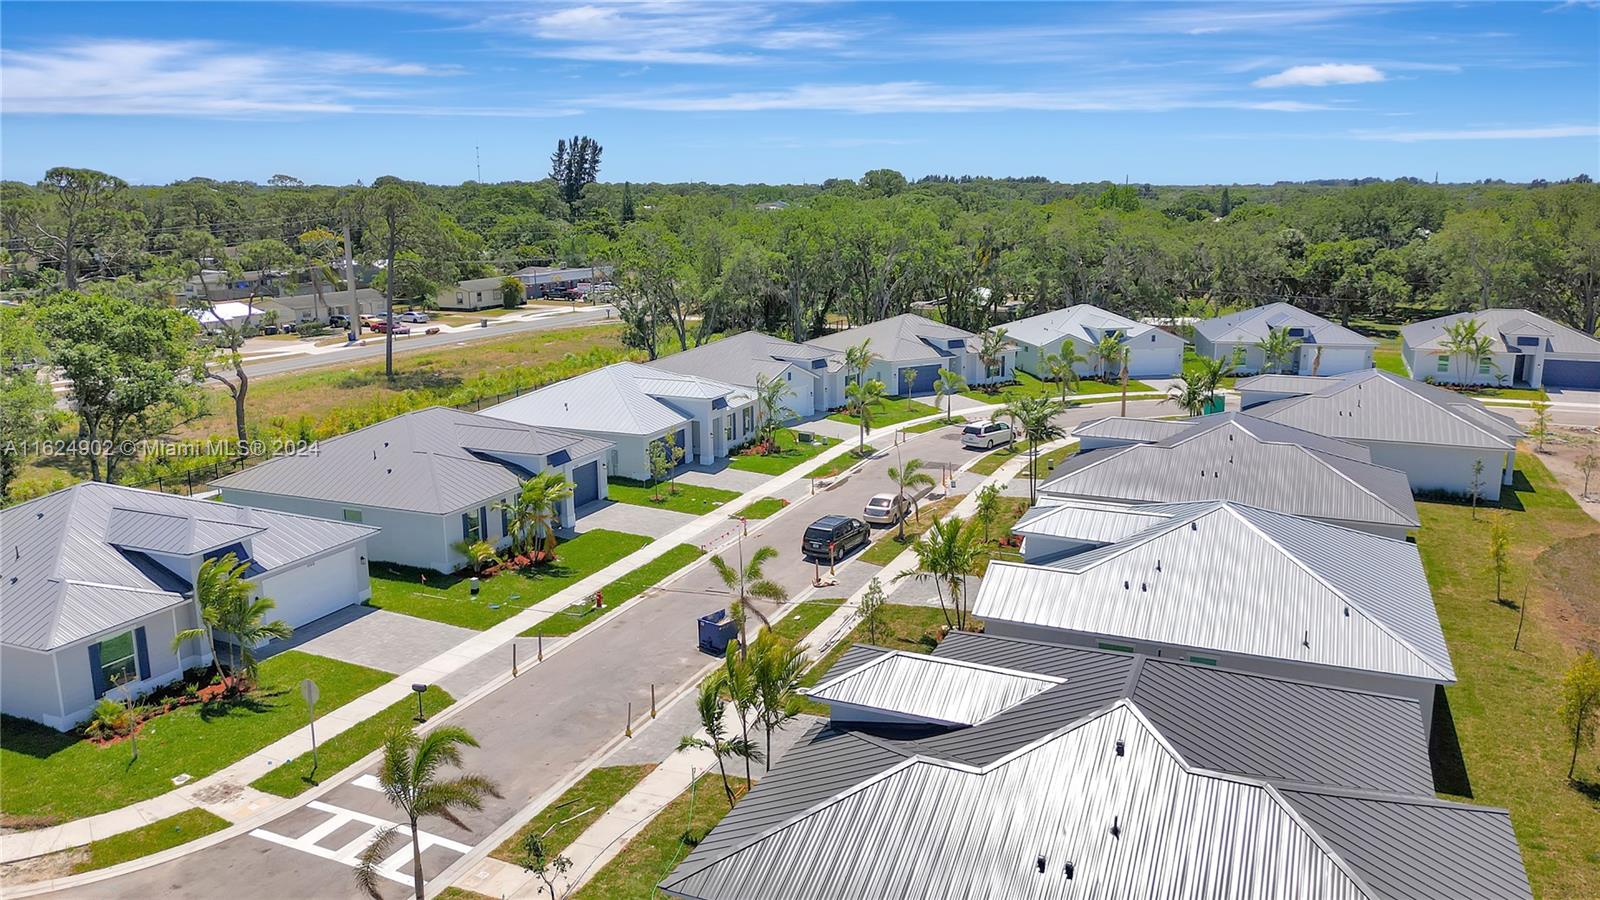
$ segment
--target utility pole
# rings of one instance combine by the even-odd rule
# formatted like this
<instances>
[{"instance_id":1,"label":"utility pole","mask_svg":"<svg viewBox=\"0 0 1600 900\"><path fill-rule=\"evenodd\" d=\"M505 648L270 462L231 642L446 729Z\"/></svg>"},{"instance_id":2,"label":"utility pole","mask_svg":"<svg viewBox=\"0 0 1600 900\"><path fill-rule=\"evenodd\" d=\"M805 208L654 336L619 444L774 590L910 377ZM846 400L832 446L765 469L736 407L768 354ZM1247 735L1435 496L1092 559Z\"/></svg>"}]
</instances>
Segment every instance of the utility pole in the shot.
<instances>
[{"instance_id":1,"label":"utility pole","mask_svg":"<svg viewBox=\"0 0 1600 900\"><path fill-rule=\"evenodd\" d=\"M481 182L481 153L478 145L475 145L475 172L476 170L475 180Z\"/></svg>"},{"instance_id":2,"label":"utility pole","mask_svg":"<svg viewBox=\"0 0 1600 900\"><path fill-rule=\"evenodd\" d=\"M343 238L344 250L343 261L349 307L350 332L358 339L360 335L361 321L353 263L351 229L347 218L343 225Z\"/></svg>"}]
</instances>

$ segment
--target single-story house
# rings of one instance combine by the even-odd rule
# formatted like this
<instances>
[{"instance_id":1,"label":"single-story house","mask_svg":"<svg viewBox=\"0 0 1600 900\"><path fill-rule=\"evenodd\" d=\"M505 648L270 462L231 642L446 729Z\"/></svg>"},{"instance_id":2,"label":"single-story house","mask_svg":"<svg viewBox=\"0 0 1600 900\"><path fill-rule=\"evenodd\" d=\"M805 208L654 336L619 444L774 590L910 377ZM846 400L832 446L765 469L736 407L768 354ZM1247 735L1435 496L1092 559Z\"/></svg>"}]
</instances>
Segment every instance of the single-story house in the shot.
<instances>
[{"instance_id":1,"label":"single-story house","mask_svg":"<svg viewBox=\"0 0 1600 900\"><path fill-rule=\"evenodd\" d=\"M1513 483L1516 442L1524 433L1514 421L1461 394L1379 370L1365 370L1299 387L1307 392L1249 406L1250 415L1368 448L1374 463L1406 472L1413 491L1469 495L1474 492L1492 501L1499 498L1501 485ZM1236 384L1244 400L1256 403L1254 378ZM1297 388L1272 378L1265 392L1277 394Z\"/></svg>"},{"instance_id":2,"label":"single-story house","mask_svg":"<svg viewBox=\"0 0 1600 900\"><path fill-rule=\"evenodd\" d=\"M793 417L805 419L845 405L843 354L770 336L756 331L748 331L649 362L650 367L680 374L712 379L753 390L763 381L782 380L788 385L789 395L784 404Z\"/></svg>"},{"instance_id":3,"label":"single-story house","mask_svg":"<svg viewBox=\"0 0 1600 900\"><path fill-rule=\"evenodd\" d=\"M566 431L515 424L487 416L434 406L395 417L354 432L320 442L312 449L282 456L224 477L213 483L225 500L255 507L380 526L383 530L370 540L369 553L373 559L443 572L458 570L468 561L453 545L461 541L487 540L502 548L510 542L508 517L497 506L512 499L530 476L547 470L562 472L574 486L574 495L563 502L556 518L567 527L576 521L576 509L605 497L609 442Z\"/></svg>"},{"instance_id":4,"label":"single-story house","mask_svg":"<svg viewBox=\"0 0 1600 900\"><path fill-rule=\"evenodd\" d=\"M1402 354L1412 378L1432 382L1478 385L1510 385L1532 388L1600 388L1600 339L1525 309L1492 309L1451 315L1413 323L1401 329ZM1463 320L1477 320L1481 333L1492 340L1491 354L1472 361L1449 352L1447 328Z\"/></svg>"},{"instance_id":5,"label":"single-story house","mask_svg":"<svg viewBox=\"0 0 1600 900\"><path fill-rule=\"evenodd\" d=\"M972 603L972 614L996 634L1180 659L1333 686L1415 698L1426 722L1431 716L1435 687L1455 682L1454 672L1416 544L1235 503L1215 502L1170 518L1134 535L1042 565L991 563Z\"/></svg>"},{"instance_id":6,"label":"single-story house","mask_svg":"<svg viewBox=\"0 0 1600 900\"><path fill-rule=\"evenodd\" d=\"M194 301L197 305L191 306L184 311L198 322L202 330L209 334L215 334L226 329L239 329L248 325L259 326L271 310L247 299L243 301L215 301L208 303L201 303Z\"/></svg>"},{"instance_id":7,"label":"single-story house","mask_svg":"<svg viewBox=\"0 0 1600 900\"><path fill-rule=\"evenodd\" d=\"M642 481L651 478L650 446L671 436L674 445L684 451L683 464L710 465L753 438L757 426L754 393L749 389L715 380L628 362L613 364L530 392L484 410L485 415L525 425L576 432L610 442L607 466L611 475Z\"/></svg>"},{"instance_id":8,"label":"single-story house","mask_svg":"<svg viewBox=\"0 0 1600 900\"><path fill-rule=\"evenodd\" d=\"M261 308L278 310L280 322L297 322L318 321L326 323L331 316L336 315L358 318L362 316L383 315L386 309L386 300L383 292L372 288L356 288L352 302L352 291L325 286L320 299L312 292L260 298L258 302ZM405 304L399 298L395 298L397 315Z\"/></svg>"},{"instance_id":9,"label":"single-story house","mask_svg":"<svg viewBox=\"0 0 1600 900\"><path fill-rule=\"evenodd\" d=\"M890 396L911 396L931 393L940 369L948 369L960 375L970 386L1014 379L1016 348L1008 346L993 363L985 363L979 355L982 344L982 336L914 314L904 314L806 341L810 346L842 355L849 349L866 341L876 357L866 371L866 378L882 381Z\"/></svg>"},{"instance_id":10,"label":"single-story house","mask_svg":"<svg viewBox=\"0 0 1600 900\"><path fill-rule=\"evenodd\" d=\"M812 898L879 897L964 898L979 884L985 897L1089 896L1379 898L1529 900L1531 891L1507 811L1436 800L1416 701L1147 656L953 631L931 655L917 657L864 645L850 648L809 693L831 705L831 719L812 726L659 885L667 895L700 900L788 896L797 884Z\"/></svg>"},{"instance_id":11,"label":"single-story house","mask_svg":"<svg viewBox=\"0 0 1600 900\"><path fill-rule=\"evenodd\" d=\"M441 288L435 298L435 304L439 309L474 311L504 307L502 288L503 276L490 277L462 280L453 285L448 285ZM527 293L524 287L524 299Z\"/></svg>"},{"instance_id":12,"label":"single-story house","mask_svg":"<svg viewBox=\"0 0 1600 900\"><path fill-rule=\"evenodd\" d=\"M561 267L531 266L520 269L512 274L524 283L526 296L531 299L562 295L573 290L581 283L593 284L607 280L613 272L613 267L608 265L581 267Z\"/></svg>"},{"instance_id":13,"label":"single-story house","mask_svg":"<svg viewBox=\"0 0 1600 900\"><path fill-rule=\"evenodd\" d=\"M201 641L187 641L174 653L174 635L200 625L193 585L203 561L232 554L244 564L257 593L276 601L271 616L297 627L370 597L366 547L376 528L88 481L0 511L0 711L66 731L86 718L99 698L115 690L136 696L180 678L185 669L210 664L213 650Z\"/></svg>"},{"instance_id":14,"label":"single-story house","mask_svg":"<svg viewBox=\"0 0 1600 900\"><path fill-rule=\"evenodd\" d=\"M1265 353L1257 344L1267 339L1273 330L1286 330L1289 337L1300 341L1298 352L1281 368L1283 372L1313 376L1327 376L1373 368L1376 342L1345 327L1286 303L1276 302L1195 323L1194 343L1196 354L1215 359L1230 359L1238 351L1243 351L1243 360L1237 371L1248 373L1263 372L1266 367Z\"/></svg>"},{"instance_id":15,"label":"single-story house","mask_svg":"<svg viewBox=\"0 0 1600 900\"><path fill-rule=\"evenodd\" d=\"M1108 335L1115 336L1128 353L1128 375L1134 378L1175 376L1181 372L1186 341L1174 334L1087 304L1081 304L1017 320L1002 326L1008 339L1017 346L1016 367L1040 378L1049 378L1050 374L1044 363L1046 357L1060 353L1069 340L1075 352L1086 359L1073 369L1080 377L1098 373L1120 374L1120 369L1109 362L1102 364L1094 351L1101 339Z\"/></svg>"},{"instance_id":16,"label":"single-story house","mask_svg":"<svg viewBox=\"0 0 1600 900\"><path fill-rule=\"evenodd\" d=\"M1065 460L1039 488L1040 497L1079 500L1129 506L1215 500L1228 500L1400 539L1421 525L1405 472L1373 464L1366 448L1234 412L1179 421L1108 418L1085 423L1073 432L1087 449Z\"/></svg>"}]
</instances>

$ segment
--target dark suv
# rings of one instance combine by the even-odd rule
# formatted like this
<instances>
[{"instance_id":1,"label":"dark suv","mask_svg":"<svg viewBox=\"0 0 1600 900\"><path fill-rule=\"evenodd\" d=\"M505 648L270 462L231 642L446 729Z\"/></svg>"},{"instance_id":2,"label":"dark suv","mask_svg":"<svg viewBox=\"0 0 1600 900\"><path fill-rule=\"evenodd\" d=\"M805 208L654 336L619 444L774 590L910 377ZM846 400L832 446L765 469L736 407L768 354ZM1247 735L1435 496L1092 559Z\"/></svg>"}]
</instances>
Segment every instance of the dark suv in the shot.
<instances>
[{"instance_id":1,"label":"dark suv","mask_svg":"<svg viewBox=\"0 0 1600 900\"><path fill-rule=\"evenodd\" d=\"M870 533L867 524L859 519L835 515L829 515L818 519L807 528L802 538L802 556L823 559L841 559L854 549L867 543Z\"/></svg>"}]
</instances>

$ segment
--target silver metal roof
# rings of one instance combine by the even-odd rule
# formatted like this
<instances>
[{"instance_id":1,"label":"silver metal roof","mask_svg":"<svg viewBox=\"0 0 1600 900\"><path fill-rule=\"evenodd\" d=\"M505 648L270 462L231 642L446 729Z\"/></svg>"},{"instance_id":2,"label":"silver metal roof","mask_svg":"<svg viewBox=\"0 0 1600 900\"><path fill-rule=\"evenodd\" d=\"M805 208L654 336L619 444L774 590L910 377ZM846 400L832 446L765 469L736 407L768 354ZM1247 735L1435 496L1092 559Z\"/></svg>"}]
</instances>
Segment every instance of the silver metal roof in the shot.
<instances>
[{"instance_id":1,"label":"silver metal roof","mask_svg":"<svg viewBox=\"0 0 1600 900\"><path fill-rule=\"evenodd\" d=\"M530 473L509 459L543 459L562 451L575 460L604 452L613 445L607 441L575 433L516 424L496 418L436 406L391 418L355 432L318 442L314 449L270 460L213 482L224 491L237 490L300 497L359 506L445 514L512 493Z\"/></svg>"},{"instance_id":2,"label":"silver metal roof","mask_svg":"<svg viewBox=\"0 0 1600 900\"><path fill-rule=\"evenodd\" d=\"M1274 373L1269 373L1238 379L1235 384L1235 389L1242 392L1251 391L1258 391L1299 395L1317 392L1330 384L1328 377Z\"/></svg>"},{"instance_id":3,"label":"silver metal roof","mask_svg":"<svg viewBox=\"0 0 1600 900\"><path fill-rule=\"evenodd\" d=\"M1515 345L1511 339L1517 334L1542 337L1545 352L1566 357L1589 357L1600 359L1600 339L1526 309L1490 309L1455 314L1413 323L1402 328L1401 335L1405 344L1413 348L1444 349L1448 328L1462 319L1474 319L1479 322L1481 331L1497 341L1499 352L1520 352L1526 349Z\"/></svg>"},{"instance_id":4,"label":"silver metal roof","mask_svg":"<svg viewBox=\"0 0 1600 900\"><path fill-rule=\"evenodd\" d=\"M1522 430L1509 418L1491 412L1480 403L1460 394L1374 369L1323 379L1328 383L1315 393L1282 399L1252 407L1250 415L1346 441L1374 441L1441 445L1503 451L1513 449Z\"/></svg>"},{"instance_id":5,"label":"silver metal roof","mask_svg":"<svg viewBox=\"0 0 1600 900\"><path fill-rule=\"evenodd\" d=\"M1276 302L1211 319L1201 320L1194 325L1197 333L1213 342L1237 343L1241 342L1251 344L1268 337L1271 328L1303 327L1309 333L1304 339L1304 343L1328 346L1355 347L1377 347L1375 341L1319 316L1283 302Z\"/></svg>"},{"instance_id":6,"label":"silver metal roof","mask_svg":"<svg viewBox=\"0 0 1600 900\"><path fill-rule=\"evenodd\" d=\"M1156 346L1182 347L1187 342L1175 335L1089 304L1080 304L1013 321L996 327L1004 329L1007 337L1018 342L1041 347L1063 338L1071 339L1080 352L1086 352L1096 344L1107 330L1117 330L1123 333L1125 343L1135 338L1144 339L1154 332L1157 337Z\"/></svg>"},{"instance_id":7,"label":"silver metal roof","mask_svg":"<svg viewBox=\"0 0 1600 900\"><path fill-rule=\"evenodd\" d=\"M184 515L119 507L111 510L107 518L105 536L107 543L126 548L185 556L229 545L264 531L264 527L247 523L214 520L193 515Z\"/></svg>"},{"instance_id":8,"label":"silver metal roof","mask_svg":"<svg viewBox=\"0 0 1600 900\"><path fill-rule=\"evenodd\" d=\"M1332 522L1410 529L1420 524L1406 474L1364 461L1364 448L1279 428L1244 414L1199 419L1190 430L1154 443L1105 448L1078 454L1064 461L1051 479L1039 487L1047 495L1139 503L1227 500Z\"/></svg>"},{"instance_id":9,"label":"silver metal roof","mask_svg":"<svg viewBox=\"0 0 1600 900\"><path fill-rule=\"evenodd\" d=\"M1167 521L1174 515L1179 515L1202 506L1209 501L1178 504L1150 504L1134 506L1081 500L1044 498L1044 502L1026 511L1011 530L1016 534L1105 544L1124 539Z\"/></svg>"},{"instance_id":10,"label":"silver metal roof","mask_svg":"<svg viewBox=\"0 0 1600 900\"><path fill-rule=\"evenodd\" d=\"M963 339L968 350L975 350L979 340L973 333L914 314L903 314L816 338L806 342L810 346L840 353L867 340L878 358L891 363L917 361L949 356L948 349L941 350L930 344L930 340L942 347L950 340Z\"/></svg>"},{"instance_id":11,"label":"silver metal roof","mask_svg":"<svg viewBox=\"0 0 1600 900\"><path fill-rule=\"evenodd\" d=\"M1453 683L1454 673L1416 547L1411 543L1229 503L1217 503L1200 513L1177 517L1134 537L1042 566L998 562L990 564L972 605L973 615L982 620L1001 620L1094 635Z\"/></svg>"},{"instance_id":12,"label":"silver metal roof","mask_svg":"<svg viewBox=\"0 0 1600 900\"><path fill-rule=\"evenodd\" d=\"M784 371L792 366L804 372L821 371L813 369L813 362L823 361L823 371L839 365L839 353L766 335L756 331L747 331L732 336L651 361L645 365L666 371L712 379L753 388L759 380L780 377Z\"/></svg>"},{"instance_id":13,"label":"silver metal roof","mask_svg":"<svg viewBox=\"0 0 1600 900\"><path fill-rule=\"evenodd\" d=\"M687 425L691 418L668 399L725 399L731 407L754 399L748 390L730 384L690 375L681 375L633 363L616 363L536 390L488 408L485 415L517 423L539 427L567 429L584 433L617 434L651 436Z\"/></svg>"},{"instance_id":14,"label":"silver metal roof","mask_svg":"<svg viewBox=\"0 0 1600 900\"><path fill-rule=\"evenodd\" d=\"M873 709L901 717L935 724L974 725L1061 682L1056 678L963 661L892 650L861 666L828 678L804 693L819 701Z\"/></svg>"},{"instance_id":15,"label":"silver metal roof","mask_svg":"<svg viewBox=\"0 0 1600 900\"><path fill-rule=\"evenodd\" d=\"M1152 443L1188 431L1192 426L1185 420L1109 416L1085 422L1073 429L1071 435L1080 438L1097 438L1137 443Z\"/></svg>"},{"instance_id":16,"label":"silver metal roof","mask_svg":"<svg viewBox=\"0 0 1600 900\"><path fill-rule=\"evenodd\" d=\"M0 644L46 651L110 630L149 613L185 602L181 592L189 586L145 555L145 550L189 556L218 548L207 539L193 540L196 531L216 533L230 526L249 541L254 570L268 572L377 532L375 528L92 482L84 483L0 511ZM134 540L126 532L135 519L161 524L152 533L153 540ZM202 520L204 526L174 526L178 519Z\"/></svg>"}]
</instances>

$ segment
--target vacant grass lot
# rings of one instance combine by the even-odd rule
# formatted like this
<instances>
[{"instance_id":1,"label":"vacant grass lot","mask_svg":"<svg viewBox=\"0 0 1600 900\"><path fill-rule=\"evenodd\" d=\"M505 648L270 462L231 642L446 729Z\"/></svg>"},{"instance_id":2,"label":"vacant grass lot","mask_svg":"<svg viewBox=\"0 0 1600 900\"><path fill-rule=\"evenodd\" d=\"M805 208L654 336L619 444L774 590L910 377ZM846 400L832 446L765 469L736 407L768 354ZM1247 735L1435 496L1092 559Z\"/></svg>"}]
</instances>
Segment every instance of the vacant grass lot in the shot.
<instances>
[{"instance_id":1,"label":"vacant grass lot","mask_svg":"<svg viewBox=\"0 0 1600 900\"><path fill-rule=\"evenodd\" d=\"M1436 787L1443 795L1509 808L1536 895L1549 898L1600 897L1600 842L1595 841L1600 811L1600 754L1591 748L1579 756L1577 785L1566 782L1572 737L1559 725L1560 679L1580 647L1600 634L1600 524L1583 512L1530 450L1519 454L1516 492L1503 495L1512 531L1513 570L1504 592L1513 599L1496 603L1487 547L1491 512L1480 510L1476 521L1467 505L1418 501L1423 524L1418 542L1459 680L1447 690L1448 708L1434 713ZM1529 606L1519 649L1513 649L1520 601L1526 585ZM1462 756L1455 758L1451 740L1452 722Z\"/></svg>"},{"instance_id":2,"label":"vacant grass lot","mask_svg":"<svg viewBox=\"0 0 1600 900\"><path fill-rule=\"evenodd\" d=\"M690 484L664 482L654 486L628 479L614 477L608 480L608 497L613 501L657 508L698 516L715 510L740 496L739 492L729 490Z\"/></svg>"},{"instance_id":3,"label":"vacant grass lot","mask_svg":"<svg viewBox=\"0 0 1600 900\"><path fill-rule=\"evenodd\" d=\"M568 635L609 613L699 558L703 554L699 547L683 544L675 547L660 556L605 586L601 590L605 605L603 609L596 610L593 603L585 601L576 603L522 632L521 637Z\"/></svg>"},{"instance_id":4,"label":"vacant grass lot","mask_svg":"<svg viewBox=\"0 0 1600 900\"><path fill-rule=\"evenodd\" d=\"M389 673L297 651L288 651L261 662L258 688L244 699L186 706L147 721L138 734L138 761L132 761L132 746L126 741L103 746L26 721L5 717L0 725L0 811L9 816L42 817L64 821L104 812L173 790L172 777L186 773L198 780L301 727L306 721L305 706L298 691L301 679L310 678L320 686L323 709L334 709L390 680Z\"/></svg>"},{"instance_id":5,"label":"vacant grass lot","mask_svg":"<svg viewBox=\"0 0 1600 900\"><path fill-rule=\"evenodd\" d=\"M522 857L522 846L528 834L535 833L541 835L547 857L552 858L560 854L584 831L655 769L654 765L604 767L593 769L489 854L500 861L516 864Z\"/></svg>"},{"instance_id":6,"label":"vacant grass lot","mask_svg":"<svg viewBox=\"0 0 1600 900\"><path fill-rule=\"evenodd\" d=\"M409 695L375 715L330 738L319 741L315 772L323 780L338 773L378 748L392 729L413 724L418 705L414 697ZM294 797L321 782L313 779L313 754L309 751L284 762L268 773L252 782L251 787L283 797ZM423 697L423 707L429 717L451 705L455 700L449 693L436 686L429 686Z\"/></svg>"},{"instance_id":7,"label":"vacant grass lot","mask_svg":"<svg viewBox=\"0 0 1600 900\"><path fill-rule=\"evenodd\" d=\"M577 900L644 900L656 895L655 886L731 810L719 774L710 772L700 778L693 787L672 801L658 814L573 896ZM738 797L748 788L745 780L730 775L728 779Z\"/></svg>"},{"instance_id":8,"label":"vacant grass lot","mask_svg":"<svg viewBox=\"0 0 1600 900\"><path fill-rule=\"evenodd\" d=\"M784 428L776 433L777 452L764 455L738 455L731 458L728 465L732 468L771 475L781 474L816 456L840 441L821 435L813 435L812 441L805 443L800 442L794 429Z\"/></svg>"},{"instance_id":9,"label":"vacant grass lot","mask_svg":"<svg viewBox=\"0 0 1600 900\"><path fill-rule=\"evenodd\" d=\"M886 398L879 401L874 406L871 418L871 427L878 428L939 413L942 409L908 398ZM859 418L848 412L839 412L827 417L833 421L859 426Z\"/></svg>"},{"instance_id":10,"label":"vacant grass lot","mask_svg":"<svg viewBox=\"0 0 1600 900\"><path fill-rule=\"evenodd\" d=\"M470 578L456 574L446 575L385 563L373 563L370 567L372 590L370 606L481 631L511 617L651 542L647 537L597 528L558 545L556 563L535 570L532 574L508 572L481 581L481 591L476 597L470 593Z\"/></svg>"}]
</instances>

